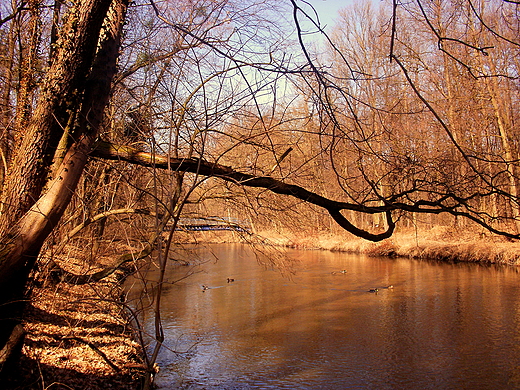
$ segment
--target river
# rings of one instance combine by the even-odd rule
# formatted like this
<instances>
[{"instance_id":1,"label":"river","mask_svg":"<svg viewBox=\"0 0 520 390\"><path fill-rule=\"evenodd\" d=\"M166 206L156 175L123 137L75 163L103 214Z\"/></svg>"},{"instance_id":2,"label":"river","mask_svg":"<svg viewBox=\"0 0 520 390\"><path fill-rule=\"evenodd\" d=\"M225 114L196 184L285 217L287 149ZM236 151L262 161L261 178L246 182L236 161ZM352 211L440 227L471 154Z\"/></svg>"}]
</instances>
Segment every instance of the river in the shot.
<instances>
[{"instance_id":1,"label":"river","mask_svg":"<svg viewBox=\"0 0 520 390\"><path fill-rule=\"evenodd\" d=\"M289 272L261 264L249 246L224 244L202 247L191 252L171 254L177 259L184 257L184 266L174 261L166 276L162 309L162 316L166 341L158 359L160 369L156 382L160 389L520 389L520 275L517 268L488 266L461 263L453 264L402 259L374 258L342 253L290 250L286 253L292 260ZM154 335L152 309L141 313L147 331ZM136 299L144 289L137 282L130 296Z\"/></svg>"}]
</instances>

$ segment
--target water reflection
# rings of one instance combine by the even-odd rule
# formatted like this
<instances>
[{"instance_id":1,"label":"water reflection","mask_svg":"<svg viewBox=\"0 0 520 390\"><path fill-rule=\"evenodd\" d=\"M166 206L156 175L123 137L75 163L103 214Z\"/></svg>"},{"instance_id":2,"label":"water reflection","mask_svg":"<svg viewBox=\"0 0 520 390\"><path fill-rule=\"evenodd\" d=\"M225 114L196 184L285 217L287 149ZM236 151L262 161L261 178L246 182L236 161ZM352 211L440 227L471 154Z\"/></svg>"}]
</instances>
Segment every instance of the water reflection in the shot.
<instances>
[{"instance_id":1,"label":"water reflection","mask_svg":"<svg viewBox=\"0 0 520 390\"><path fill-rule=\"evenodd\" d=\"M167 341L159 360L161 370L157 382L160 388L225 389L441 389L466 388L493 389L520 388L520 315L518 274L516 269L462 264L445 264L395 259L380 259L328 252L292 251L291 255L299 260L294 266L296 273L290 278L259 265L248 247L236 245L220 245L198 250L201 258L212 259L212 253L220 260L206 262L196 268L200 272L169 286L164 300L163 316ZM168 275L169 280L180 280L188 267L177 266ZM369 293L371 288L379 288L378 293ZM178 355L171 350L190 352ZM211 287L203 292L202 285ZM393 289L383 288L393 284Z\"/></svg>"}]
</instances>

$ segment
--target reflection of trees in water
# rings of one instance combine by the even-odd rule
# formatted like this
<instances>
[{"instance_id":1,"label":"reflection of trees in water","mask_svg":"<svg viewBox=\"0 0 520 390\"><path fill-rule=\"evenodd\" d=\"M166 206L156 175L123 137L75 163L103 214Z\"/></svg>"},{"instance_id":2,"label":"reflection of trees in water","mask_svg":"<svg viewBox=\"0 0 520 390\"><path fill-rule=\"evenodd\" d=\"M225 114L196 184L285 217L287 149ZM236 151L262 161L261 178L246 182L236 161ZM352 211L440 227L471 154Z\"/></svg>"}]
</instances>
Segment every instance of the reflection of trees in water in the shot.
<instances>
[{"instance_id":1,"label":"reflection of trees in water","mask_svg":"<svg viewBox=\"0 0 520 390\"><path fill-rule=\"evenodd\" d=\"M126 0L91 0L69 5L57 1L52 14L37 0L22 7L14 3L1 5L2 21L0 119L2 131L2 253L0 257L1 304L23 301L26 282L45 241L48 255L76 228L93 240L84 259L95 263L111 242L113 219L121 222L120 238L131 250L119 256L116 265L130 263L155 251L153 260L163 272L180 218L212 215L249 221L253 233L268 228L282 233L289 226L303 234L310 229L328 232L341 229L374 242L392 236L396 222L410 227L454 224L460 229L476 229L518 239L518 153L514 132L517 109L517 13L513 2L485 1L477 9L473 3L395 3L376 11L370 3L341 13L320 57L301 38L320 27L306 4L265 1L170 2L130 5ZM14 304L0 323L0 344L5 344L22 308ZM156 336L158 348L163 339L160 317L160 293L163 283L158 279Z\"/></svg>"}]
</instances>

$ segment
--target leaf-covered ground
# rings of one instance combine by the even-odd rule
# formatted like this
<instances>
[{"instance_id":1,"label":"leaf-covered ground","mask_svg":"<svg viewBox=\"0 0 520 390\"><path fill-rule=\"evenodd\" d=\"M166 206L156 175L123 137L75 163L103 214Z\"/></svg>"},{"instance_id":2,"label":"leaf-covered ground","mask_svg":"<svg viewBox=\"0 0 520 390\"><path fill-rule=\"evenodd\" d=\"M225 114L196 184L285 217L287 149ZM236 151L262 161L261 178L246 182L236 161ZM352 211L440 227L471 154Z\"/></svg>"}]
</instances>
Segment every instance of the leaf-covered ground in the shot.
<instances>
[{"instance_id":1,"label":"leaf-covered ground","mask_svg":"<svg viewBox=\"0 0 520 390\"><path fill-rule=\"evenodd\" d=\"M134 340L128 318L120 299L121 289L114 277L110 280L87 285L76 286L63 283L34 288L24 322L24 327L27 332L18 370L13 370L9 385L5 384L9 389L47 389L51 390L64 389L87 389L91 390L104 389L137 389L144 371L141 348Z\"/></svg>"}]
</instances>

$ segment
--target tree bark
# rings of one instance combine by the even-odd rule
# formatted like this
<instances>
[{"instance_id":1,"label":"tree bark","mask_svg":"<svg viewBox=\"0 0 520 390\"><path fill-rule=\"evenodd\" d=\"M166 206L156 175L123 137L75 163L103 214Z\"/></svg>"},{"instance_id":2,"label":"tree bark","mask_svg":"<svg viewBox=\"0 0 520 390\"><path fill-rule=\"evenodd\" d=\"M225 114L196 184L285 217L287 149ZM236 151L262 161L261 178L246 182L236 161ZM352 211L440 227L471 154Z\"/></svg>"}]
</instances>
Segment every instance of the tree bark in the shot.
<instances>
[{"instance_id":1,"label":"tree bark","mask_svg":"<svg viewBox=\"0 0 520 390\"><path fill-rule=\"evenodd\" d=\"M68 122L69 110L76 110L85 87L85 82L91 68L98 43L102 24L106 16L111 0L86 0L79 2L70 12L57 45L56 54L40 92L36 109L28 123L27 128L19 129L24 135L23 141L16 151L7 173L2 195L2 214L0 218L0 230L5 231L33 205L40 196L43 187L48 178L48 170L58 143Z\"/></svg>"},{"instance_id":2,"label":"tree bark","mask_svg":"<svg viewBox=\"0 0 520 390\"><path fill-rule=\"evenodd\" d=\"M79 42L67 42L62 34L59 48L51 68L57 73L50 73L42 94L50 100L40 99L22 148L16 157L9 178L5 199L11 207L7 207L2 217L3 234L0 238L0 304L2 308L0 315L0 346L4 345L12 328L16 324L27 278L44 241L62 216L68 205L82 173L103 118L103 113L109 99L112 79L116 71L116 61L120 44L120 37L128 0L114 0L110 12L108 8L112 1L102 0L78 1L78 9L69 17L77 22L65 27L69 40ZM45 180L46 170L51 166L55 145L61 136L60 119L66 114L62 111L68 105L61 100L70 98L78 91L83 95L80 114L73 130L76 140L69 149L46 192L40 197L40 191ZM98 45L103 19L105 23L104 33L94 60L94 51ZM63 79L56 78L56 74L62 75ZM57 96L50 96L54 90ZM75 54L68 53L67 47Z\"/></svg>"},{"instance_id":3,"label":"tree bark","mask_svg":"<svg viewBox=\"0 0 520 390\"><path fill-rule=\"evenodd\" d=\"M20 79L17 97L17 104L15 122L15 129L21 129L25 127L30 116L32 95L35 88L35 80L36 66L38 55L40 40L41 16L40 14L41 0L30 0L28 4L30 14L30 18L27 27L28 41L29 43L26 51L22 51L20 68ZM14 145L20 144L23 132L15 132L14 137Z\"/></svg>"}]
</instances>

